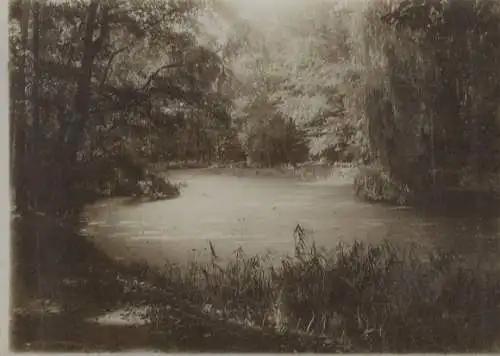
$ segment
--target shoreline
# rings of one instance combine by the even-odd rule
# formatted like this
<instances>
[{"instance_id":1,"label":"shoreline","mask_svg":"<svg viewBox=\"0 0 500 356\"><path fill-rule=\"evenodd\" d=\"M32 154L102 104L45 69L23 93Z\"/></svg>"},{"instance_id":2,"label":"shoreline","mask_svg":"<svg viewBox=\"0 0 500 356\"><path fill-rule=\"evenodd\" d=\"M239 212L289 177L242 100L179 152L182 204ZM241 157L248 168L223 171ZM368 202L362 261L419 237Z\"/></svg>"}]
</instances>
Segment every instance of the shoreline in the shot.
<instances>
[{"instance_id":1,"label":"shoreline","mask_svg":"<svg viewBox=\"0 0 500 356\"><path fill-rule=\"evenodd\" d=\"M168 174L183 171L200 172L218 175L226 175L240 177L255 177L278 178L290 178L308 182L319 181L334 178L339 178L343 180L347 183L352 183L356 174L359 172L359 166L352 164L337 164L309 163L298 165L296 168L291 166L271 167L266 168L260 167L251 167L234 164L205 166L201 167L186 166L182 167L173 167L164 166L160 168Z\"/></svg>"}]
</instances>

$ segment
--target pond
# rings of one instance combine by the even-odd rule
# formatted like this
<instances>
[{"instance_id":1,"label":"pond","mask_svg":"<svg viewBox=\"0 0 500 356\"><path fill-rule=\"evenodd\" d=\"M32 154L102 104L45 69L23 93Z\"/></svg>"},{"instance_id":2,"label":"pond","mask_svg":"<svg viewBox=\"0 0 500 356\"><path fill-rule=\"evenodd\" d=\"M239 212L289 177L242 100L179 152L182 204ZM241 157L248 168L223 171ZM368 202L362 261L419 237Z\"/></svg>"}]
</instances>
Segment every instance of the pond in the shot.
<instances>
[{"instance_id":1,"label":"pond","mask_svg":"<svg viewBox=\"0 0 500 356\"><path fill-rule=\"evenodd\" d=\"M97 203L87 208L86 213L88 220L87 233L94 238L95 243L112 257L121 260L144 260L153 265L162 266L167 260L182 263L192 258L204 259L209 257L209 240L214 245L217 255L223 259L233 255L235 250L241 247L247 255L270 253L276 256L293 253L294 245L293 232L298 223L305 229L309 240L313 239L317 246L328 249L335 248L340 243L350 244L356 240L371 244L387 240L396 245L405 247L417 245L427 249L440 249L454 252L482 261L496 262L500 247L500 218L494 214L445 214L402 207L394 207L360 202L353 194L351 184L347 179L331 178L308 182L293 178L285 178L254 176L241 177L228 174L216 174L206 169L177 171L171 173L172 179L187 183L180 198L162 201L135 203L127 199L111 199Z\"/></svg>"}]
</instances>

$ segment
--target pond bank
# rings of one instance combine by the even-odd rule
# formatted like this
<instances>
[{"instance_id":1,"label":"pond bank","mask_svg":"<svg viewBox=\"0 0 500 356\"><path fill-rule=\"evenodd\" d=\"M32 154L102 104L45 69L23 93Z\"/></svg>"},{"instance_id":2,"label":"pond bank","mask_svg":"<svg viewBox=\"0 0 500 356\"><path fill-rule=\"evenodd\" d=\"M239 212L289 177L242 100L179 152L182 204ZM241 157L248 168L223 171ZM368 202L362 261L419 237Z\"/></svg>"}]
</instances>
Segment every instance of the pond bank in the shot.
<instances>
[{"instance_id":1,"label":"pond bank","mask_svg":"<svg viewBox=\"0 0 500 356\"><path fill-rule=\"evenodd\" d=\"M249 177L258 176L289 178L297 178L305 180L325 179L333 175L346 176L353 177L358 170L356 164L352 163L327 163L316 161L311 161L298 164L294 166L290 165L285 165L274 167L270 167L248 166L246 162L222 163L209 164L199 163L156 164L156 168L166 172L170 171L174 172L179 171L191 171L200 170L217 174L224 174Z\"/></svg>"},{"instance_id":2,"label":"pond bank","mask_svg":"<svg viewBox=\"0 0 500 356\"><path fill-rule=\"evenodd\" d=\"M168 280L149 267L125 261L118 263L108 257L76 232L77 228L69 229L39 216L36 221L28 221L18 218L13 224L14 236L18 242L21 238L20 233L30 230L28 225L49 232L54 241L53 248L68 255L63 261L51 258L50 249L43 249L37 259L39 263L36 277L38 281L43 282L44 288L40 289L37 283L23 283L30 273L29 269L18 268L13 270L13 303L11 311L10 344L13 351L30 351L59 352L65 351L104 352L142 351L185 352L216 351L252 352L307 351L297 344L296 337L283 335L275 332L265 333L232 324L205 314L199 305L187 302L184 294L186 290L168 287ZM157 328L152 315L142 316L142 322L106 323L99 319L121 311L128 313L138 309L149 310L160 302L170 310L168 319L174 323L167 328ZM18 266L26 261L21 250L15 249ZM70 256L78 256L77 260Z\"/></svg>"}]
</instances>

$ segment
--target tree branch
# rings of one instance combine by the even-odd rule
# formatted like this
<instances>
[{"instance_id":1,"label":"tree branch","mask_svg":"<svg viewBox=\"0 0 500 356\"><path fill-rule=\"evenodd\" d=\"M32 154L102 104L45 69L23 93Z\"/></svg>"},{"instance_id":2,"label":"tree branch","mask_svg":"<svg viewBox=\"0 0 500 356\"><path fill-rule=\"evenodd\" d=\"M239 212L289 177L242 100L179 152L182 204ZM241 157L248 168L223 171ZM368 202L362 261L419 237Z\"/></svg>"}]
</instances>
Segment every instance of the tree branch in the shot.
<instances>
[{"instance_id":1,"label":"tree branch","mask_svg":"<svg viewBox=\"0 0 500 356\"><path fill-rule=\"evenodd\" d=\"M100 84L101 89L104 85L106 81L109 74L110 69L113 61L116 57L119 54L123 52L130 47L126 46L125 46L111 53L107 63L107 65L104 71L103 77Z\"/></svg>"},{"instance_id":2,"label":"tree branch","mask_svg":"<svg viewBox=\"0 0 500 356\"><path fill-rule=\"evenodd\" d=\"M184 65L181 63L172 63L174 64L169 64L163 65L158 68L150 74L147 80L143 86L139 89L142 91L146 90L146 89L154 78L163 70L172 68L176 68L176 67L180 68Z\"/></svg>"},{"instance_id":3,"label":"tree branch","mask_svg":"<svg viewBox=\"0 0 500 356\"><path fill-rule=\"evenodd\" d=\"M104 6L102 12L101 25L99 37L93 42L93 47L94 53L98 53L100 50L106 38L108 37L109 33L109 19L110 19L108 6Z\"/></svg>"}]
</instances>

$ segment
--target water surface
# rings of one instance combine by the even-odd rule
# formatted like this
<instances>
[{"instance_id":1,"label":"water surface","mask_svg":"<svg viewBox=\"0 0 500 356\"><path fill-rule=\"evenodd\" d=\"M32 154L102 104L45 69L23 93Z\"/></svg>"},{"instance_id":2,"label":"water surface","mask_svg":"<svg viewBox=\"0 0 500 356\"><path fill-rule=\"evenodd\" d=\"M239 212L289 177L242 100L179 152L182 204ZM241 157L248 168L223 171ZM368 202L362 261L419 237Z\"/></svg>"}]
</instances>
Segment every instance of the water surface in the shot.
<instances>
[{"instance_id":1,"label":"water surface","mask_svg":"<svg viewBox=\"0 0 500 356\"><path fill-rule=\"evenodd\" d=\"M239 177L217 174L204 170L175 171L171 177L187 183L180 198L164 201L133 203L126 199L112 199L95 204L87 209L89 224L86 230L107 253L117 259L147 260L151 264L161 265L166 261L183 262L195 256L202 258L208 256L208 240L212 241L218 255L223 258L230 256L240 246L248 254L263 253L284 254L293 252L293 230L299 223L317 245L327 249L334 248L341 242L349 244L356 240L374 244L386 240L401 246L419 245L429 249L442 249L483 260L496 261L500 250L499 217L458 215L450 216L411 209L369 204L358 200L353 196L350 181L334 178L312 182L306 182L291 178L261 177Z\"/></svg>"}]
</instances>

